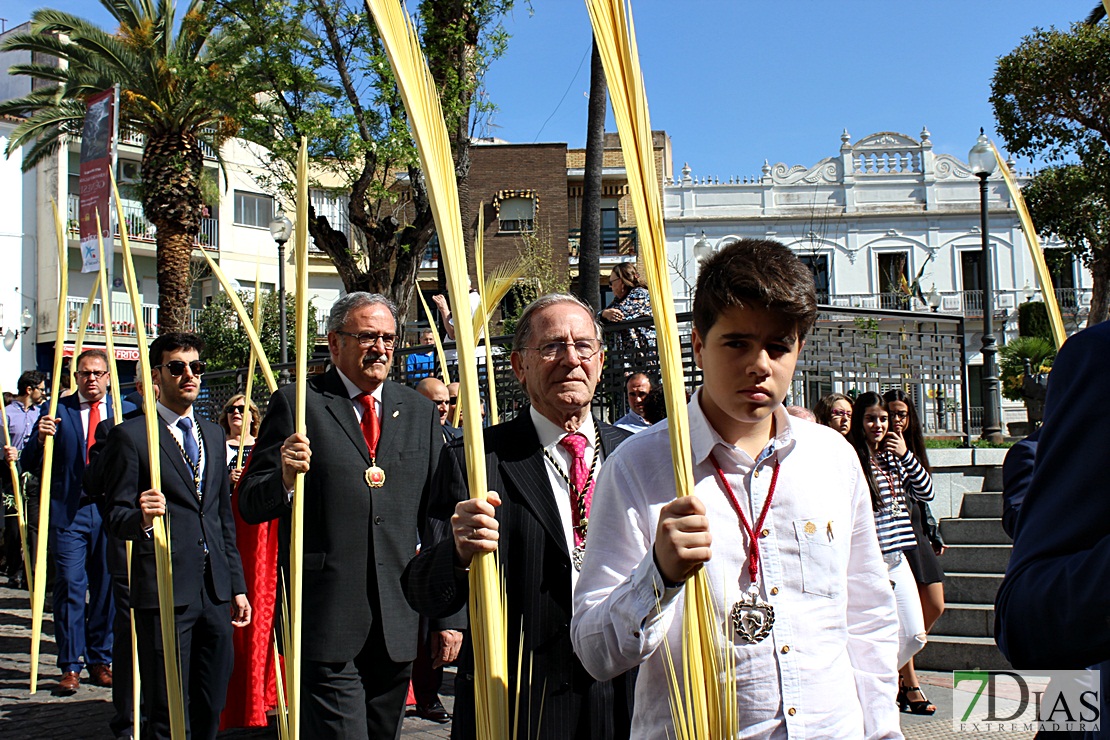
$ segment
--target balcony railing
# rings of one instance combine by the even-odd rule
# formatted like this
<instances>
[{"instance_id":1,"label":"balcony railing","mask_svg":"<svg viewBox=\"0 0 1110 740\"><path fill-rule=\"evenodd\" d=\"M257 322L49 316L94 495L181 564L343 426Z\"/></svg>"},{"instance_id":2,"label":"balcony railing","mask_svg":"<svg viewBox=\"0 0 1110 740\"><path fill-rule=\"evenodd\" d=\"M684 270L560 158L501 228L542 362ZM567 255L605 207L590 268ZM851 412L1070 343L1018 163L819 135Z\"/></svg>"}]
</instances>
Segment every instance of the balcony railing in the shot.
<instances>
[{"instance_id":1,"label":"balcony railing","mask_svg":"<svg viewBox=\"0 0 1110 740\"><path fill-rule=\"evenodd\" d=\"M638 236L636 227L614 228L602 229L601 257L636 256L638 249ZM576 260L579 255L581 236L581 229L569 229L568 234L568 244L569 254L572 260Z\"/></svg>"},{"instance_id":2,"label":"balcony railing","mask_svg":"<svg viewBox=\"0 0 1110 740\"><path fill-rule=\"evenodd\" d=\"M929 295L924 302L920 298L902 293L875 293L853 294L836 293L820 298L820 302L835 306L889 310L934 311L944 314L958 314L970 319L981 319L983 315L982 291L938 291L936 307L928 305ZM1054 290L1061 312L1066 318L1083 318L1089 310L1091 299L1091 288L1063 288ZM1003 319L1023 302L1030 300L1040 300L1040 292L1028 293L1024 289L993 291L995 318Z\"/></svg>"},{"instance_id":3,"label":"balcony railing","mask_svg":"<svg viewBox=\"0 0 1110 740\"><path fill-rule=\"evenodd\" d=\"M113 337L136 337L136 327L133 310L130 303L125 301L112 301L111 308ZM82 312L87 302L87 298L75 297L67 297L67 322L66 331L70 334L76 335L78 331ZM85 336L103 336L105 332L105 323L101 299L96 299L93 303ZM145 303L141 307L143 324L149 336L157 336L160 332L158 321L158 305ZM185 329L191 331L196 331L201 310L193 308L188 311Z\"/></svg>"},{"instance_id":4,"label":"balcony railing","mask_svg":"<svg viewBox=\"0 0 1110 740\"><path fill-rule=\"evenodd\" d=\"M155 242L156 227L146 219L141 204L135 201L124 200L122 206L129 239L138 242ZM217 218L203 217L200 223L200 231L194 239L194 245L209 251L219 251L219 223ZM71 194L67 197L67 230L70 238L78 238L80 231L79 213L80 196ZM119 239L120 231L118 223L115 230L115 236Z\"/></svg>"},{"instance_id":5,"label":"balcony railing","mask_svg":"<svg viewBox=\"0 0 1110 740\"><path fill-rule=\"evenodd\" d=\"M119 143L136 147L142 149L145 145L145 136L126 127L121 127L119 133ZM207 142L200 140L200 147L204 158L210 160L217 160L216 151Z\"/></svg>"}]
</instances>

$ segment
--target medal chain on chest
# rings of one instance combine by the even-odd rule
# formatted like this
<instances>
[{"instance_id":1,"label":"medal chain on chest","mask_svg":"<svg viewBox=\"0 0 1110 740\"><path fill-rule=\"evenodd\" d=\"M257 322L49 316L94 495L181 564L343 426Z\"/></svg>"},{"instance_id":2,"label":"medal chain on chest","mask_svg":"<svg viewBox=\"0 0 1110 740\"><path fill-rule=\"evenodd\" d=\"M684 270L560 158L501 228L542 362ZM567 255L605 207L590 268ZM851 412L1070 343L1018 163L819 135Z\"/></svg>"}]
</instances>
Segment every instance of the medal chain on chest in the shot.
<instances>
[{"instance_id":1,"label":"medal chain on chest","mask_svg":"<svg viewBox=\"0 0 1110 740\"><path fill-rule=\"evenodd\" d=\"M572 505L572 528L575 539L575 545L571 554L572 564L577 571L581 571L584 558L584 553L588 527L589 502L585 495L594 479L595 473L601 453L600 436L599 431L595 424L595 443L593 459L583 488L580 492L572 483L569 476L545 447L543 451L544 455L548 459L567 485Z\"/></svg>"},{"instance_id":2,"label":"medal chain on chest","mask_svg":"<svg viewBox=\"0 0 1110 740\"><path fill-rule=\"evenodd\" d=\"M889 492L892 509L896 508L901 493L900 486L895 485L897 482L895 477L887 471L885 466L873 455L871 455L871 467L880 473L889 485Z\"/></svg>"},{"instance_id":3,"label":"medal chain on chest","mask_svg":"<svg viewBox=\"0 0 1110 740\"><path fill-rule=\"evenodd\" d=\"M742 530L748 535L748 570L750 578L749 588L731 608L730 617L736 634L747 643L752 644L760 642L770 634L775 620L774 608L760 597L758 581L760 556L758 538L770 509L778 480L781 462L777 460L774 465L771 480L762 510L754 528L749 522L735 494L714 454L710 453L710 458L727 498L738 517Z\"/></svg>"},{"instance_id":4,"label":"medal chain on chest","mask_svg":"<svg viewBox=\"0 0 1110 740\"><path fill-rule=\"evenodd\" d=\"M190 460L181 443L176 436L171 434L178 448L182 458L186 465L193 473L194 490L198 499L202 499L200 461L203 453L201 452L202 446L198 440L198 462L194 465Z\"/></svg>"}]
</instances>

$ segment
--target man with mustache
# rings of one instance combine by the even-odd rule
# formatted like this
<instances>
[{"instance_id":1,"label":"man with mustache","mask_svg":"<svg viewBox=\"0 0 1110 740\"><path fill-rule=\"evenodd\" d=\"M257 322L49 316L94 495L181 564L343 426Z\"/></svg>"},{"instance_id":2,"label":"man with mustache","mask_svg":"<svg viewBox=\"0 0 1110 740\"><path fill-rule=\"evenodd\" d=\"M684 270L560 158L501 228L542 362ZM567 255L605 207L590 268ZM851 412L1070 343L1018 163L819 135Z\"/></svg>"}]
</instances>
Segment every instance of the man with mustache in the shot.
<instances>
[{"instance_id":1,"label":"man with mustache","mask_svg":"<svg viewBox=\"0 0 1110 740\"><path fill-rule=\"evenodd\" d=\"M294 482L298 473L304 473L304 582L302 622L302 736L310 739L399 737L412 662L417 653L418 617L401 592L400 573L416 551L424 498L443 443L439 412L433 403L409 387L386 380L397 341L396 307L384 296L357 291L341 298L332 308L327 323L332 369L307 381L306 435L294 433L295 386L288 385L272 395L250 463L239 485L239 509L245 521L255 524L280 517L280 583L288 582L288 552Z\"/></svg>"}]
</instances>

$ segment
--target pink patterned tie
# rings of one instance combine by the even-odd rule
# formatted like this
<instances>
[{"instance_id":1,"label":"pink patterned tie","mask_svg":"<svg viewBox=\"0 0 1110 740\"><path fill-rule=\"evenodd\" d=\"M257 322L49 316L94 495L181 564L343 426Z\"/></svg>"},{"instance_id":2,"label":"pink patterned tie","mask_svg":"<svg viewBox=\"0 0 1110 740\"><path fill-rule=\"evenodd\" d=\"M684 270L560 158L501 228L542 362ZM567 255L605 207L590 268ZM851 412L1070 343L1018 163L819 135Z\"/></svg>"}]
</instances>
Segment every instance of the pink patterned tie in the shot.
<instances>
[{"instance_id":1,"label":"pink patterned tie","mask_svg":"<svg viewBox=\"0 0 1110 740\"><path fill-rule=\"evenodd\" d=\"M573 456L569 471L569 479L571 487L572 522L574 531L575 545L582 545L584 541L579 526L583 517L588 521L594 483L585 460L584 452L587 445L587 439L581 433L572 433L565 436L559 443Z\"/></svg>"}]
</instances>

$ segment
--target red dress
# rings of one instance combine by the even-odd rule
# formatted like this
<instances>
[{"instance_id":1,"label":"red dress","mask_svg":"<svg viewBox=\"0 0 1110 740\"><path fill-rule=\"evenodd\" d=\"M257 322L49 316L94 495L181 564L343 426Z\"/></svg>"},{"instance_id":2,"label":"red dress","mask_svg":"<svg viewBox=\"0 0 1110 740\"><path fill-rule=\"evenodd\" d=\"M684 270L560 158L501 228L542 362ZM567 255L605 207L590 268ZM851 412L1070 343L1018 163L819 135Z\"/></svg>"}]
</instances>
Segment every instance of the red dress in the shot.
<instances>
[{"instance_id":1,"label":"red dress","mask_svg":"<svg viewBox=\"0 0 1110 740\"><path fill-rule=\"evenodd\" d=\"M277 705L274 659L274 625L278 563L278 519L255 526L248 524L239 516L237 485L232 493L232 507L235 516L237 545L241 556L252 612L251 624L233 632L234 668L228 687L226 704L221 716L220 730L247 727L264 727L268 725L267 712Z\"/></svg>"}]
</instances>

